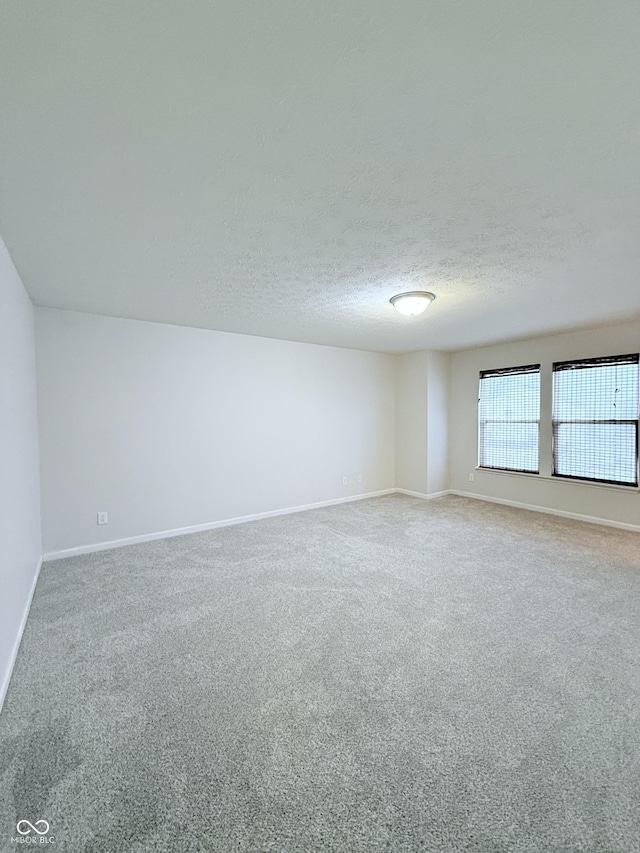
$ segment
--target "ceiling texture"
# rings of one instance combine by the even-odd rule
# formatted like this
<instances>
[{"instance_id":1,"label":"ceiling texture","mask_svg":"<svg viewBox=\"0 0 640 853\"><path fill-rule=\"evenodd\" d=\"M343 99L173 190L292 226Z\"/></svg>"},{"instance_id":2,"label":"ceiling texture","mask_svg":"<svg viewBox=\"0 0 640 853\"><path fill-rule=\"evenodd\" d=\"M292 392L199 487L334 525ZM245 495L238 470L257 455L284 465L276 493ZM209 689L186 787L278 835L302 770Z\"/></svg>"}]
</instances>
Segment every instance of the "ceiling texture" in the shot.
<instances>
[{"instance_id":1,"label":"ceiling texture","mask_svg":"<svg viewBox=\"0 0 640 853\"><path fill-rule=\"evenodd\" d=\"M433 348L450 350L640 317L640 4L632 0L485 0L110 0L0 0L0 232L36 305L392 353ZM387 302L396 292L429 289L438 297L422 318L404 319Z\"/></svg>"}]
</instances>

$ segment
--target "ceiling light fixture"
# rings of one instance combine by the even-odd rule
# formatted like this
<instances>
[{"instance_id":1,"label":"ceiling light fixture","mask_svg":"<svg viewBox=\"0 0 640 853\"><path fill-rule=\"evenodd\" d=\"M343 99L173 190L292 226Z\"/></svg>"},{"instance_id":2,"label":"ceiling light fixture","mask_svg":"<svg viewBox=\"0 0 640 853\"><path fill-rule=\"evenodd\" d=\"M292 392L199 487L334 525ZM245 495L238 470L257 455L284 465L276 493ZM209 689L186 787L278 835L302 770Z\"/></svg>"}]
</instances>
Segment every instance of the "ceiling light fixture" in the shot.
<instances>
[{"instance_id":1,"label":"ceiling light fixture","mask_svg":"<svg viewBox=\"0 0 640 853\"><path fill-rule=\"evenodd\" d=\"M400 313L406 316L414 316L423 313L435 298L433 293L422 291L411 291L393 296L389 301Z\"/></svg>"}]
</instances>

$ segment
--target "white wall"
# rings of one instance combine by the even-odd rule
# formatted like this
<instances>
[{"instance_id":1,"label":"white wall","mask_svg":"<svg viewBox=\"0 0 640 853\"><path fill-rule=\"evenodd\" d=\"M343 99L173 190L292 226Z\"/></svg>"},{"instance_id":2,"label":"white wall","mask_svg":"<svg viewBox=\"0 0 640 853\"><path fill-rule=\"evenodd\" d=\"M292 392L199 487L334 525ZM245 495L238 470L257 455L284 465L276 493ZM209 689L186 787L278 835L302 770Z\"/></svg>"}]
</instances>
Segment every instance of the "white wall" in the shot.
<instances>
[{"instance_id":1,"label":"white wall","mask_svg":"<svg viewBox=\"0 0 640 853\"><path fill-rule=\"evenodd\" d=\"M35 358L32 305L4 244L0 238L0 708L3 701L37 574L41 554L39 477Z\"/></svg>"},{"instance_id":2,"label":"white wall","mask_svg":"<svg viewBox=\"0 0 640 853\"><path fill-rule=\"evenodd\" d=\"M640 495L638 489L615 488L551 478L551 364L555 361L637 352L640 348L640 321L615 326L551 336L455 353L452 357L450 416L450 459L451 489L631 525L640 525ZM541 437L540 476L475 470L477 463L477 419L478 375L481 370L540 362L541 366ZM475 474L475 482L469 482L468 474Z\"/></svg>"},{"instance_id":3,"label":"white wall","mask_svg":"<svg viewBox=\"0 0 640 853\"><path fill-rule=\"evenodd\" d=\"M423 351L397 356L396 369L396 432L396 487L423 494L427 494L427 408L428 352Z\"/></svg>"},{"instance_id":4,"label":"white wall","mask_svg":"<svg viewBox=\"0 0 640 853\"><path fill-rule=\"evenodd\" d=\"M450 357L448 353L429 351L420 351L396 357L396 484L398 488L422 494L433 494L448 489L448 404L450 373Z\"/></svg>"},{"instance_id":5,"label":"white wall","mask_svg":"<svg viewBox=\"0 0 640 853\"><path fill-rule=\"evenodd\" d=\"M394 488L394 356L47 309L35 309L41 441L44 549L45 553ZM96 525L96 512L108 511L109 524Z\"/></svg>"},{"instance_id":6,"label":"white wall","mask_svg":"<svg viewBox=\"0 0 640 853\"><path fill-rule=\"evenodd\" d=\"M438 493L449 488L448 444L449 416L448 418L451 357L449 353L430 351L428 357L427 408L427 493L431 495Z\"/></svg>"}]
</instances>

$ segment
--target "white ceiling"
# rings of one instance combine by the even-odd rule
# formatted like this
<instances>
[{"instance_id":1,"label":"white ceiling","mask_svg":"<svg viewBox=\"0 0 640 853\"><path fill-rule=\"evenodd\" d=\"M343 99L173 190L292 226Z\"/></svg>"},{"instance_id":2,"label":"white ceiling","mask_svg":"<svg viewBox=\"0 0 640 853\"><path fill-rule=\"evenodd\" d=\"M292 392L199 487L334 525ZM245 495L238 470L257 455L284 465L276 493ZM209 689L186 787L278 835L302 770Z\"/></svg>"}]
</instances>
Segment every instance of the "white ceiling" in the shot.
<instances>
[{"instance_id":1,"label":"white ceiling","mask_svg":"<svg viewBox=\"0 0 640 853\"><path fill-rule=\"evenodd\" d=\"M634 0L486 0L181 0L3 0L0 30L1 231L35 304L334 345L397 352L428 348L452 349L640 316L640 5ZM403 319L386 301L396 292L420 288L432 290L438 298L420 320Z\"/></svg>"}]
</instances>

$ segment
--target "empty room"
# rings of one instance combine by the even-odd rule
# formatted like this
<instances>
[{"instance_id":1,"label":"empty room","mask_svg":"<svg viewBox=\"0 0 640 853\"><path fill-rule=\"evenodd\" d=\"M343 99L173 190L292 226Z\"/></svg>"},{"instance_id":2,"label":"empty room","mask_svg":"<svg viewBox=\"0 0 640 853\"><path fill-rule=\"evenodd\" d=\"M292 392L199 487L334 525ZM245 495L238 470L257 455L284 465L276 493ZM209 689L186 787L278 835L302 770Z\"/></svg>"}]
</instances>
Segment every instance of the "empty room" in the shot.
<instances>
[{"instance_id":1,"label":"empty room","mask_svg":"<svg viewBox=\"0 0 640 853\"><path fill-rule=\"evenodd\" d=\"M65 0L0 1L0 852L35 847L77 853L301 853L324 850L339 853L637 853L640 848L640 414L640 6L627 0L396 2Z\"/></svg>"}]
</instances>

